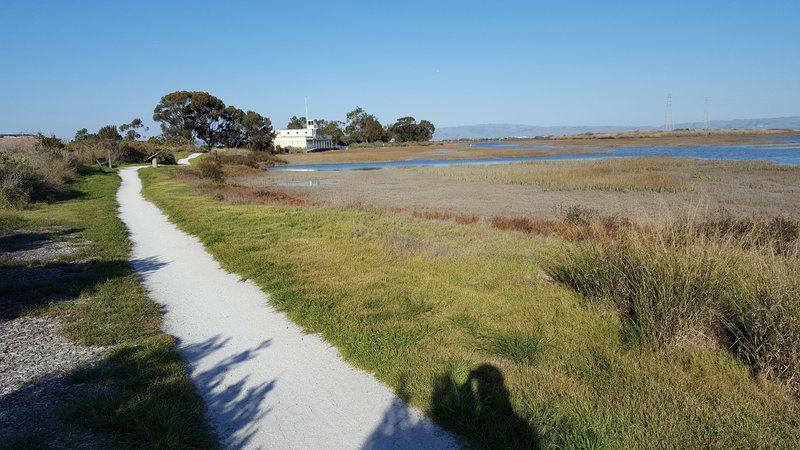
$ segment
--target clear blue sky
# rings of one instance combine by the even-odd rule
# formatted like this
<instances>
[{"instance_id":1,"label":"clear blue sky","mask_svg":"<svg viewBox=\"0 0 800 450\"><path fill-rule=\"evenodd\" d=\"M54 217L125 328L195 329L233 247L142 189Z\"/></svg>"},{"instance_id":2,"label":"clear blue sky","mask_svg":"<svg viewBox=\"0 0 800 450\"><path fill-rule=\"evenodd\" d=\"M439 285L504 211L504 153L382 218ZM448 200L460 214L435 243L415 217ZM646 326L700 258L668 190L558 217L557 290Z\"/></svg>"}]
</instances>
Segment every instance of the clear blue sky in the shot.
<instances>
[{"instance_id":1,"label":"clear blue sky","mask_svg":"<svg viewBox=\"0 0 800 450\"><path fill-rule=\"evenodd\" d=\"M275 127L283 127L291 115L303 115L303 97L308 97L311 117L337 119L358 105L387 123L407 114L443 126L485 123L518 123L536 125L662 125L666 93L672 93L674 122L702 121L704 97L709 96L711 119L755 118L800 115L800 1L548 1L445 2L436 0L380 2L142 1L132 2L4 0L0 9L0 132L40 131L70 138L79 127L95 131L104 124L121 124L139 116L151 124L150 135L159 133L152 121L152 111L162 95L175 90L204 90L239 108L255 110L271 118Z\"/></svg>"}]
</instances>

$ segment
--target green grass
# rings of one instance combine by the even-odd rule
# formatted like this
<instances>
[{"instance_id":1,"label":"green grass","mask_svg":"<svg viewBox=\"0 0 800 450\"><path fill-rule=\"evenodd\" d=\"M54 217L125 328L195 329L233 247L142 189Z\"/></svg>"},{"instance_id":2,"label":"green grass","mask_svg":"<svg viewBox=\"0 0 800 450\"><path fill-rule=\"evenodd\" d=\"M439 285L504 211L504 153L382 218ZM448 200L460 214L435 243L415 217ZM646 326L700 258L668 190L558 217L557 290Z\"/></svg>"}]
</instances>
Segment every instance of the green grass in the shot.
<instances>
[{"instance_id":1,"label":"green grass","mask_svg":"<svg viewBox=\"0 0 800 450\"><path fill-rule=\"evenodd\" d=\"M547 270L553 278L572 287L589 300L605 303L623 312L626 324L624 335L629 343L664 347L688 338L700 331L714 338L722 337L720 344L731 349L755 373L786 382L790 388L799 393L800 363L800 266L797 224L786 219L760 220L739 219L735 221L712 220L695 224L680 224L646 235L631 229L622 239L588 241L570 247L548 265Z\"/></svg>"},{"instance_id":2,"label":"green grass","mask_svg":"<svg viewBox=\"0 0 800 450\"><path fill-rule=\"evenodd\" d=\"M7 233L41 230L66 229L76 230L89 243L67 260L44 265L30 264L28 268L61 267L75 275L57 284L32 291L12 290L6 293L24 302L29 302L29 308L22 313L58 317L63 324L62 333L78 344L108 346L107 360L98 367L79 371L67 377L70 382L92 383L107 387L97 396L72 400L62 408L67 424L100 433L113 445L125 448L215 448L217 444L205 423L203 403L191 384L184 366L176 351L174 340L160 331L161 315L159 307L149 300L139 280L128 265L129 245L125 228L116 216L115 193L120 181L114 170L84 168L78 180L71 185L71 193L53 204L33 204L24 210L0 209L0 231ZM78 301L57 301L41 303L43 296L54 293L76 296Z\"/></svg>"},{"instance_id":3,"label":"green grass","mask_svg":"<svg viewBox=\"0 0 800 450\"><path fill-rule=\"evenodd\" d=\"M754 378L748 367L725 349L684 346L654 348L630 345L625 342L626 321L617 311L588 304L569 288L542 277L543 264L562 252L567 244L552 238L533 238L480 225L465 226L378 212L351 209L230 204L194 192L191 186L170 177L170 170L142 170L146 196L160 206L180 228L198 236L225 268L257 283L271 295L273 304L308 331L322 334L348 361L371 372L445 426L470 440L478 448L542 447L547 448L652 448L656 447L721 448L754 447L793 448L800 439L800 405L782 384Z\"/></svg>"}]
</instances>

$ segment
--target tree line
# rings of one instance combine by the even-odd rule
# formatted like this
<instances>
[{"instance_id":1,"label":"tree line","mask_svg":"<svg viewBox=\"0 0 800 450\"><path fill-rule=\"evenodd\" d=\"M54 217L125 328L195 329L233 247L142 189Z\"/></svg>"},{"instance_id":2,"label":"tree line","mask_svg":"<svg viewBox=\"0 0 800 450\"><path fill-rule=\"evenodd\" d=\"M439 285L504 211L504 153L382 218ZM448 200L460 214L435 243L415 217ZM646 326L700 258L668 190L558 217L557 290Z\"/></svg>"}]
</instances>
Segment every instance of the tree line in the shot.
<instances>
[{"instance_id":1,"label":"tree line","mask_svg":"<svg viewBox=\"0 0 800 450\"><path fill-rule=\"evenodd\" d=\"M225 147L234 148L247 148L260 151L276 151L273 144L275 136L271 120L254 111L245 111L231 105L227 105L220 99L206 92L198 91L175 91L162 97L153 112L153 120L160 124L162 135L148 139L153 143L174 143L184 145L193 145L199 140L209 148ZM385 126L373 115L368 113L360 106L347 113L344 121L316 119L321 132L332 137L338 145L347 145L357 143L430 141L435 131L434 125L426 120L417 121L409 116L400 118L393 124ZM135 118L131 122L117 126L108 124L92 134L85 127L76 132L74 142L95 143L133 142L139 140L147 129L140 118ZM287 129L303 129L306 125L306 118L293 116L287 125Z\"/></svg>"},{"instance_id":2,"label":"tree line","mask_svg":"<svg viewBox=\"0 0 800 450\"><path fill-rule=\"evenodd\" d=\"M408 116L398 119L394 124L383 126L377 118L360 107L356 108L348 113L345 121L316 119L317 124L323 134L331 136L341 145L347 145L355 143L394 142L422 142L431 140L435 131L434 125L426 120L421 120L418 124L415 118ZM287 129L301 129L305 127L307 118L293 116L287 125Z\"/></svg>"}]
</instances>

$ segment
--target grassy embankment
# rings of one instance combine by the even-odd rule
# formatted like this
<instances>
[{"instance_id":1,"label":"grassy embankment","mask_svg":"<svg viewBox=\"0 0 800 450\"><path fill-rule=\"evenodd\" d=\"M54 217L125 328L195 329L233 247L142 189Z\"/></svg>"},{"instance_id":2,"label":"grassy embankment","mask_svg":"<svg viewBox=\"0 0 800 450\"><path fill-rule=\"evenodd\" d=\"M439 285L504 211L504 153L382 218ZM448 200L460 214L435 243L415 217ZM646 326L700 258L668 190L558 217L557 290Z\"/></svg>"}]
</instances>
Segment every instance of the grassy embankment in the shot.
<instances>
[{"instance_id":1,"label":"grassy embankment","mask_svg":"<svg viewBox=\"0 0 800 450\"><path fill-rule=\"evenodd\" d=\"M99 433L108 444L128 448L213 448L217 445L205 423L203 402L195 392L175 347L175 340L159 331L161 314L158 306L148 299L139 279L128 266L129 244L125 228L116 215L115 193L120 181L115 172L109 169L84 168L76 180L52 204L34 203L23 209L0 209L0 232L4 234L29 233L39 231L76 231L84 241L76 253L53 262L24 264L0 261L4 266L34 274L52 269L61 270L70 275L48 284L15 289L11 286L2 294L28 305L20 314L53 316L61 321L63 334L78 344L108 347L106 359L100 366L71 374L66 381L74 383L89 383L103 388L98 395L71 401L61 408L66 423L70 426ZM42 299L53 295L64 299L43 303ZM24 445L36 445L36 437L32 436Z\"/></svg>"},{"instance_id":2,"label":"grassy embankment","mask_svg":"<svg viewBox=\"0 0 800 450\"><path fill-rule=\"evenodd\" d=\"M800 438L800 404L785 384L752 376L751 368L723 346L691 340L661 346L631 341L629 318L614 305L589 301L545 275L543 268L559 260L565 250L581 245L553 238L538 238L478 225L459 225L406 217L386 212L311 206L231 204L195 192L187 182L172 178L169 170L142 171L146 196L157 203L181 228L199 237L224 267L256 282L272 296L274 304L310 332L318 332L335 345L350 362L368 370L437 420L481 447L627 448L680 447L728 448L765 446L791 449Z\"/></svg>"}]
</instances>

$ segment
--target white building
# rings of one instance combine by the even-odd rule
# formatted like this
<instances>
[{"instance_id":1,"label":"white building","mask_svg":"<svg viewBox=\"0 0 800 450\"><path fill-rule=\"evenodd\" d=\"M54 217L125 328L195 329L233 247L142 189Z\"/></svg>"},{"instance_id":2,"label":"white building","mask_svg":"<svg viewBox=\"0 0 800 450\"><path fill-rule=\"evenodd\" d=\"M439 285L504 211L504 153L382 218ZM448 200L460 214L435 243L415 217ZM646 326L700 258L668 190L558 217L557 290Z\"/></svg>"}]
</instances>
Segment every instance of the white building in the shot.
<instances>
[{"instance_id":1,"label":"white building","mask_svg":"<svg viewBox=\"0 0 800 450\"><path fill-rule=\"evenodd\" d=\"M276 130L276 136L274 142L275 147L279 146L283 149L290 148L297 148L305 150L307 152L337 148L332 137L321 133L314 120L307 120L305 129L294 129Z\"/></svg>"}]
</instances>

